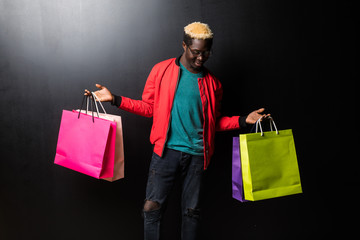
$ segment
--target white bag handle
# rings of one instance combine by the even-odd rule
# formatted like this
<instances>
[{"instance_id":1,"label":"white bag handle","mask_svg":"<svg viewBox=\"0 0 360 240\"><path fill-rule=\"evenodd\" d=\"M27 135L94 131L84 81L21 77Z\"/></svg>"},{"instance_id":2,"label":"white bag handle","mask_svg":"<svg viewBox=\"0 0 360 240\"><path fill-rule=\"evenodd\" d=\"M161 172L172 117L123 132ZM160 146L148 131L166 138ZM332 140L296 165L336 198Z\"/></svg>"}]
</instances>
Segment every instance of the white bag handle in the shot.
<instances>
[{"instance_id":1,"label":"white bag handle","mask_svg":"<svg viewBox=\"0 0 360 240\"><path fill-rule=\"evenodd\" d=\"M80 114L82 111L82 109L85 98L87 99L87 103L86 112L85 114L87 114L89 105L89 100L90 96L84 95L81 106L80 105L79 111L78 118L80 118ZM94 123L94 114L93 109L92 110L92 120ZM91 104L91 109L92 107L93 108L93 104ZM99 118L99 113L97 110L97 112ZM92 100L95 102L95 99ZM95 104L96 106L96 103ZM96 107L97 109L97 106Z\"/></svg>"},{"instance_id":2,"label":"white bag handle","mask_svg":"<svg viewBox=\"0 0 360 240\"><path fill-rule=\"evenodd\" d=\"M104 113L107 114L106 111L103 106L101 102L94 92L91 92L92 95L95 101L94 100L95 104L96 110L99 117L99 111L97 103L97 100L100 105ZM88 111L89 100L87 102L87 109Z\"/></svg>"},{"instance_id":3,"label":"white bag handle","mask_svg":"<svg viewBox=\"0 0 360 240\"><path fill-rule=\"evenodd\" d=\"M261 136L265 135L264 134L262 128L261 121L263 117L259 118L256 122L256 134L258 131L258 126L260 126ZM270 128L272 132L273 130L272 125L273 125L276 131L276 134L279 134L279 132L274 121L272 117L268 117L270 121Z\"/></svg>"}]
</instances>

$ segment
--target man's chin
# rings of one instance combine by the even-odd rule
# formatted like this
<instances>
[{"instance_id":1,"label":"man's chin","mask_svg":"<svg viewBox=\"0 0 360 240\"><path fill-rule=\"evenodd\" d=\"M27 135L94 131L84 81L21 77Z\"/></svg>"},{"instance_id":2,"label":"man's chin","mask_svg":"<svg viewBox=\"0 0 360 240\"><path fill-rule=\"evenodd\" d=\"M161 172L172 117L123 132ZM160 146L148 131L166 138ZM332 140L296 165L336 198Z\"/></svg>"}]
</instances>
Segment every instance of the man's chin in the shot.
<instances>
[{"instance_id":1,"label":"man's chin","mask_svg":"<svg viewBox=\"0 0 360 240\"><path fill-rule=\"evenodd\" d=\"M199 71L202 70L203 66L203 64L195 64L195 63L190 66L195 70Z\"/></svg>"}]
</instances>

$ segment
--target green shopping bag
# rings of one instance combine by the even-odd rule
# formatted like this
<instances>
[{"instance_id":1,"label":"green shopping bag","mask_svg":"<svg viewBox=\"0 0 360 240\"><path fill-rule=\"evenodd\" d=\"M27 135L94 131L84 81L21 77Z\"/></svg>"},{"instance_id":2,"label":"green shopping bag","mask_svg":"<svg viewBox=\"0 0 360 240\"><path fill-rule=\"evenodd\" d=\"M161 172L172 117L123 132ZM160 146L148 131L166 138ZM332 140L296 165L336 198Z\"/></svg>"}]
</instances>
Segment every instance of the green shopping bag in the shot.
<instances>
[{"instance_id":1,"label":"green shopping bag","mask_svg":"<svg viewBox=\"0 0 360 240\"><path fill-rule=\"evenodd\" d=\"M291 129L278 131L272 118L270 118L270 125L271 131L267 132L263 132L260 119L256 122L256 133L244 134L239 135L242 171L245 200L253 201L260 200L295 194L302 193L300 178L295 147L292 131ZM272 131L272 125L274 126L276 131ZM261 132L258 133L258 127L260 127Z\"/></svg>"}]
</instances>

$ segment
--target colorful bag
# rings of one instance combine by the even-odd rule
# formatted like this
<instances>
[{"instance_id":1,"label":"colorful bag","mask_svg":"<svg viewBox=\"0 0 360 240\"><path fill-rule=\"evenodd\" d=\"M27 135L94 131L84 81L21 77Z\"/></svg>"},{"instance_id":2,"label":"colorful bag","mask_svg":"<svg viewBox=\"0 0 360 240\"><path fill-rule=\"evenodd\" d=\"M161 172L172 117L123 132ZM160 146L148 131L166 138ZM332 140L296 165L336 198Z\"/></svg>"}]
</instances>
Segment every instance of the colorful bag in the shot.
<instances>
[{"instance_id":1,"label":"colorful bag","mask_svg":"<svg viewBox=\"0 0 360 240\"><path fill-rule=\"evenodd\" d=\"M54 163L96 178L112 178L114 173L115 137L116 139L116 122L103 119L78 112L63 110L58 139L55 159Z\"/></svg>"},{"instance_id":2,"label":"colorful bag","mask_svg":"<svg viewBox=\"0 0 360 240\"><path fill-rule=\"evenodd\" d=\"M109 114L105 114L99 113L99 117L103 119L107 119L111 121L116 122L116 134L115 147L114 166L113 177L109 178L101 178L103 179L111 182L120 179L124 178L124 153L123 138L122 123L121 116L113 115Z\"/></svg>"},{"instance_id":3,"label":"colorful bag","mask_svg":"<svg viewBox=\"0 0 360 240\"><path fill-rule=\"evenodd\" d=\"M240 150L239 137L233 137L233 143L232 164L232 194L233 198L238 200L241 202L245 202L248 200L245 200L244 195L243 185L242 172L241 165Z\"/></svg>"},{"instance_id":4,"label":"colorful bag","mask_svg":"<svg viewBox=\"0 0 360 240\"><path fill-rule=\"evenodd\" d=\"M242 175L245 199L252 201L278 197L293 194L301 193L302 191L293 134L291 129L278 131L273 120L270 118L270 126L274 125L276 131L263 132L261 124L259 119L256 124L256 133L244 134L240 134L240 148ZM257 133L259 126L261 131Z\"/></svg>"},{"instance_id":5,"label":"colorful bag","mask_svg":"<svg viewBox=\"0 0 360 240\"><path fill-rule=\"evenodd\" d=\"M115 115L107 114L103 106L99 100L99 103L102 108L104 112L105 113L99 113L99 118L105 119L116 122L116 132L115 149L114 168L113 177L109 178L103 178L104 180L111 181L111 182L120 179L124 178L124 153L123 138L122 123L121 116ZM87 103L87 107L86 111L81 109L81 112L89 115L93 115L94 114L92 111L88 111L88 107L89 105L88 98ZM98 99L94 93L93 97L98 100ZM76 110L76 111L80 111L80 110Z\"/></svg>"}]
</instances>

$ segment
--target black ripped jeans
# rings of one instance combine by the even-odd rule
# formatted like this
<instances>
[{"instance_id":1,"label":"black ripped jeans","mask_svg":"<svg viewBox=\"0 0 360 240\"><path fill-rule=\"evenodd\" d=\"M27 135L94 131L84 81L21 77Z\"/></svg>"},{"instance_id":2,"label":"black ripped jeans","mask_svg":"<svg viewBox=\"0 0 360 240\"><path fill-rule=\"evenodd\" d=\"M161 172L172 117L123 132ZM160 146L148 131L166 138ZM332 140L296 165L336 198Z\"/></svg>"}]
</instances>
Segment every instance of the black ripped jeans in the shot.
<instances>
[{"instance_id":1,"label":"black ripped jeans","mask_svg":"<svg viewBox=\"0 0 360 240\"><path fill-rule=\"evenodd\" d=\"M160 235L161 217L164 210L164 206L174 184L176 178L181 176L182 186L182 197L181 201L182 213L182 219L181 240L195 240L199 238L200 206L200 200L204 170L204 156L196 156L181 152L169 149L165 149L162 159L155 152L153 154L150 166L146 192L146 200L156 202L160 205L160 209L149 211L144 211L144 240L161 240Z\"/></svg>"}]
</instances>

